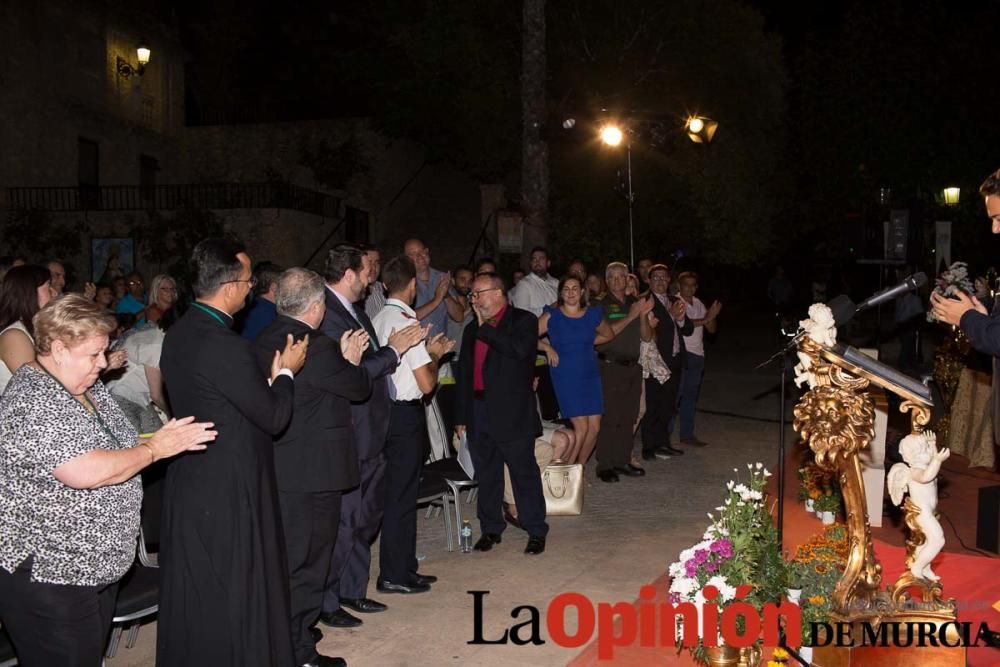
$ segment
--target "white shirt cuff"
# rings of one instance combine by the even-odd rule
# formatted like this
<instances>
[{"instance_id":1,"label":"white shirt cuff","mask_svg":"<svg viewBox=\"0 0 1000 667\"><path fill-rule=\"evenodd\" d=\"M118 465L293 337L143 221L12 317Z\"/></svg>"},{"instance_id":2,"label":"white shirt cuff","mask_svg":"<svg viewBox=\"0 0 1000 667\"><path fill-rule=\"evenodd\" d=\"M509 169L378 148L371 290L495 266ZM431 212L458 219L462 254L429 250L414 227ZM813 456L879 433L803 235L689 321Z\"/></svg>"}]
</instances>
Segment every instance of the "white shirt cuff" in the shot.
<instances>
[{"instance_id":1,"label":"white shirt cuff","mask_svg":"<svg viewBox=\"0 0 1000 667\"><path fill-rule=\"evenodd\" d=\"M294 373L290 369L286 368L281 368L278 373L275 379L280 376L284 375L293 380L294 380ZM269 378L268 381L269 386L273 384L273 380Z\"/></svg>"}]
</instances>

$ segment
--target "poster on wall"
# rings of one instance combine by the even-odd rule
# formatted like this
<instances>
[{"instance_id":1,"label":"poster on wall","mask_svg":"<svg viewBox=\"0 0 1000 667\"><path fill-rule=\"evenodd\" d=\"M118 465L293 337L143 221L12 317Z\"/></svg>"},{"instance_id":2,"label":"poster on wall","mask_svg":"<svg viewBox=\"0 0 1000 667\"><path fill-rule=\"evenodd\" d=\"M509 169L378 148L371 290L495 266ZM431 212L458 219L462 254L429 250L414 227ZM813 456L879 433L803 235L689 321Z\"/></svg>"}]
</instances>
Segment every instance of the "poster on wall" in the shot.
<instances>
[{"instance_id":1,"label":"poster on wall","mask_svg":"<svg viewBox=\"0 0 1000 667\"><path fill-rule=\"evenodd\" d=\"M134 269L134 240L130 238L91 238L91 281L97 284L103 283L110 285L115 278L123 277Z\"/></svg>"}]
</instances>

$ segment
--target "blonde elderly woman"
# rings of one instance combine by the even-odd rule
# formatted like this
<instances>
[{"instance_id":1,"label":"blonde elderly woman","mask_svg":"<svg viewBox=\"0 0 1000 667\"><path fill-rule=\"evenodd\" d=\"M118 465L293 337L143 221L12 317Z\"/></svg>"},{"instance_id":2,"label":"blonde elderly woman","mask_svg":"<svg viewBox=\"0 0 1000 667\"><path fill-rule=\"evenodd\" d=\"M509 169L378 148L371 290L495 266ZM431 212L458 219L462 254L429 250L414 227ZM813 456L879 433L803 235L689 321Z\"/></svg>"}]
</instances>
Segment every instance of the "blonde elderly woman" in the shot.
<instances>
[{"instance_id":1,"label":"blonde elderly woman","mask_svg":"<svg viewBox=\"0 0 1000 667\"><path fill-rule=\"evenodd\" d=\"M160 274L154 277L150 285L149 302L142 314L145 322L154 323L158 322L160 318L176 304L178 296L177 282L170 275ZM140 319L140 324L144 320Z\"/></svg>"},{"instance_id":2,"label":"blonde elderly woman","mask_svg":"<svg viewBox=\"0 0 1000 667\"><path fill-rule=\"evenodd\" d=\"M104 353L116 321L99 306L80 295L69 294L44 306L33 318L36 360L17 369L0 403L0 615L23 665L100 665L116 597L117 583L133 564L142 494L139 472L157 460L204 448L215 436L211 423L193 423L193 418L170 421L151 438L143 442L98 378L107 363Z\"/></svg>"}]
</instances>

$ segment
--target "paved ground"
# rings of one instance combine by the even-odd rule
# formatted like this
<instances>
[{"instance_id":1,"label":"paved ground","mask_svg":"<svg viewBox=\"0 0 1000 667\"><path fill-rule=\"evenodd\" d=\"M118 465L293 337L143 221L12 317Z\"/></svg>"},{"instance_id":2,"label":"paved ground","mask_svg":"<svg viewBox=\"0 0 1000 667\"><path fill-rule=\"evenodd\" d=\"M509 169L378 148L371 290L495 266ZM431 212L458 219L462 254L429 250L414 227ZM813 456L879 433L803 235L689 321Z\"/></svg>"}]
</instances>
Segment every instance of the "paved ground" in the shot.
<instances>
[{"instance_id":1,"label":"paved ground","mask_svg":"<svg viewBox=\"0 0 1000 667\"><path fill-rule=\"evenodd\" d=\"M712 445L671 460L649 463L647 477L608 484L596 481L591 463L584 515L552 519L547 551L538 558L522 554L526 536L513 528L504 533L504 542L487 554L446 551L442 518L419 518L418 553L424 557L420 570L441 577L431 593L412 596L387 596L371 595L391 605L386 613L364 616L365 625L353 630L325 630L322 652L346 657L349 664L366 666L463 664L468 665L562 665L578 652L548 642L540 646L468 645L473 636L473 598L467 590L487 590L484 619L484 637L498 638L509 625L528 619L526 612L513 621L509 612L518 605L533 605L542 611L542 637L548 639L544 616L547 603L560 592L577 591L596 601L633 601L640 587L660 576L680 550L700 538L708 519L705 514L719 504L722 487L734 468L759 459L771 467L777 459L777 401L775 372L754 372L753 368L774 343L764 321L737 329L731 324L743 318L732 308L725 314L717 342L708 349L707 373L700 407L709 412L698 415L698 435ZM108 667L151 666L156 624L144 625L136 648L120 650ZM739 418L718 413L732 413L756 419Z\"/></svg>"}]
</instances>

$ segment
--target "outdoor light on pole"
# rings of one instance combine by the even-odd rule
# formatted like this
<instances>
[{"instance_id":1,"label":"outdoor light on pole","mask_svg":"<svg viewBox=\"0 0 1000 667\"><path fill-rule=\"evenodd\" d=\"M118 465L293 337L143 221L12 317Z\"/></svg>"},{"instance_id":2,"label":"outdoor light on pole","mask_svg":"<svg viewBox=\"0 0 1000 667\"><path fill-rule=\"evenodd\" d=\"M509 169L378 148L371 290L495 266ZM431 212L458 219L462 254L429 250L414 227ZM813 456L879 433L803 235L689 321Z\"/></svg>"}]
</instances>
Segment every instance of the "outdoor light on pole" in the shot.
<instances>
[{"instance_id":1,"label":"outdoor light on pole","mask_svg":"<svg viewBox=\"0 0 1000 667\"><path fill-rule=\"evenodd\" d=\"M688 118L685 124L685 129L690 140L696 143L702 143L707 144L711 143L718 128L718 122L703 116L694 115Z\"/></svg>"},{"instance_id":2,"label":"outdoor light on pole","mask_svg":"<svg viewBox=\"0 0 1000 667\"><path fill-rule=\"evenodd\" d=\"M943 199L945 204L951 206L955 206L959 204L960 200L960 187L946 187L943 191Z\"/></svg>"},{"instance_id":3,"label":"outdoor light on pole","mask_svg":"<svg viewBox=\"0 0 1000 667\"><path fill-rule=\"evenodd\" d=\"M628 220L630 255L630 268L634 269L635 265L633 221L633 212L634 196L632 188L631 149L631 141L626 141L627 173L627 188ZM616 147L621 144L625 137L622 129L615 124L606 124L601 129L599 135L602 142L611 147Z\"/></svg>"}]
</instances>

